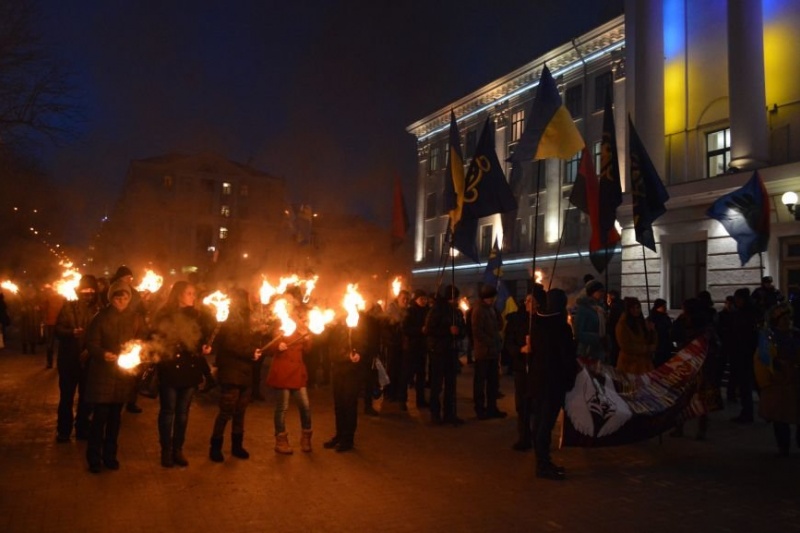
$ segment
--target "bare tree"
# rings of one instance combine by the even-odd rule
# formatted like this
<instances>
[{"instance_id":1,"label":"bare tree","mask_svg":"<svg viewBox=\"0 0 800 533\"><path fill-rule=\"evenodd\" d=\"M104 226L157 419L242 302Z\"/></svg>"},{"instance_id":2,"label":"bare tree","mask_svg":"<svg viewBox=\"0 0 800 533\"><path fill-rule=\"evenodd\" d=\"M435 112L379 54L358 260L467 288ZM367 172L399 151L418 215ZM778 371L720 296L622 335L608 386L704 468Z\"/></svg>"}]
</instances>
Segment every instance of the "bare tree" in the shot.
<instances>
[{"instance_id":1,"label":"bare tree","mask_svg":"<svg viewBox=\"0 0 800 533\"><path fill-rule=\"evenodd\" d=\"M20 149L31 148L45 140L55 143L71 135L70 123L77 117L77 108L72 97L68 78L62 67L49 55L36 31L34 23L38 14L34 0L0 0L0 148Z\"/></svg>"}]
</instances>

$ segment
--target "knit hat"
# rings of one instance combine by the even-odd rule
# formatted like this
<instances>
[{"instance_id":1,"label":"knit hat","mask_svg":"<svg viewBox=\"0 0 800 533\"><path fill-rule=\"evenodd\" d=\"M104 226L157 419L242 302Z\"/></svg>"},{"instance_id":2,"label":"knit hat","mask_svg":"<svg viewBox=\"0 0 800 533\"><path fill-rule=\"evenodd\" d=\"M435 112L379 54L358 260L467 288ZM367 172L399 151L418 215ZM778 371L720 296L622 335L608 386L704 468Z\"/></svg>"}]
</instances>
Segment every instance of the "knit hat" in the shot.
<instances>
[{"instance_id":1,"label":"knit hat","mask_svg":"<svg viewBox=\"0 0 800 533\"><path fill-rule=\"evenodd\" d=\"M426 291L422 289L415 289L412 295L412 299L415 300L421 297L428 297L428 295Z\"/></svg>"},{"instance_id":2,"label":"knit hat","mask_svg":"<svg viewBox=\"0 0 800 533\"><path fill-rule=\"evenodd\" d=\"M554 288L547 293L547 309L548 313L565 313L567 304L567 294L562 289Z\"/></svg>"},{"instance_id":3,"label":"knit hat","mask_svg":"<svg viewBox=\"0 0 800 533\"><path fill-rule=\"evenodd\" d=\"M480 299L494 298L497 294L497 290L493 285L483 284L480 290Z\"/></svg>"},{"instance_id":4,"label":"knit hat","mask_svg":"<svg viewBox=\"0 0 800 533\"><path fill-rule=\"evenodd\" d=\"M78 292L85 290L91 290L97 292L98 290L98 283L96 278L92 275L87 275L82 276L79 282L78 287Z\"/></svg>"},{"instance_id":5,"label":"knit hat","mask_svg":"<svg viewBox=\"0 0 800 533\"><path fill-rule=\"evenodd\" d=\"M666 300L662 299L659 298L654 301L653 305L653 309L656 309L660 307L666 307L667 303Z\"/></svg>"},{"instance_id":6,"label":"knit hat","mask_svg":"<svg viewBox=\"0 0 800 533\"><path fill-rule=\"evenodd\" d=\"M590 296L597 291L604 290L604 285L600 281L596 280L592 280L587 282L585 286L585 291L588 296Z\"/></svg>"},{"instance_id":7,"label":"knit hat","mask_svg":"<svg viewBox=\"0 0 800 533\"><path fill-rule=\"evenodd\" d=\"M130 286L127 282L121 280L117 280L111 284L108 291L108 295L109 301L113 297L115 293L124 292L131 296L132 292Z\"/></svg>"},{"instance_id":8,"label":"knit hat","mask_svg":"<svg viewBox=\"0 0 800 533\"><path fill-rule=\"evenodd\" d=\"M539 308L546 308L546 292L542 284L538 283L535 283L532 290L532 296L536 303Z\"/></svg>"},{"instance_id":9,"label":"knit hat","mask_svg":"<svg viewBox=\"0 0 800 533\"><path fill-rule=\"evenodd\" d=\"M133 274L129 267L123 265L119 267L115 273L111 278L112 282L120 279L126 276L132 276Z\"/></svg>"}]
</instances>

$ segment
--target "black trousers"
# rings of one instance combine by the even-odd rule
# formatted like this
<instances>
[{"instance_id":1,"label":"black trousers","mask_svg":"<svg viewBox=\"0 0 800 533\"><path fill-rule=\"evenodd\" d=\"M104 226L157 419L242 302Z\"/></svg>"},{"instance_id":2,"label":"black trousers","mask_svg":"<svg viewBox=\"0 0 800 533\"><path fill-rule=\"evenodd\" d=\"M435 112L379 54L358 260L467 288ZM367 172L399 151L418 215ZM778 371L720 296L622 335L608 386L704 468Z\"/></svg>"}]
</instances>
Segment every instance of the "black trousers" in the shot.
<instances>
[{"instance_id":1,"label":"black trousers","mask_svg":"<svg viewBox=\"0 0 800 533\"><path fill-rule=\"evenodd\" d=\"M533 443L537 464L543 465L551 462L550 451L551 439L551 435L560 410L563 403L563 394L559 399L558 395L550 394L542 394L540 397L533 400Z\"/></svg>"},{"instance_id":2,"label":"black trousers","mask_svg":"<svg viewBox=\"0 0 800 533\"><path fill-rule=\"evenodd\" d=\"M518 441L525 444L532 444L532 414L533 404L528 392L528 383L529 377L527 372L518 370L514 370L515 397L515 408L517 415L517 421Z\"/></svg>"},{"instance_id":3,"label":"black trousers","mask_svg":"<svg viewBox=\"0 0 800 533\"><path fill-rule=\"evenodd\" d=\"M437 352L431 353L430 359L431 371L430 369L431 386L430 409L434 420L443 419L451 419L457 417L456 406L456 379L459 368L457 353L455 349L448 349L443 352Z\"/></svg>"},{"instance_id":4,"label":"black trousers","mask_svg":"<svg viewBox=\"0 0 800 533\"><path fill-rule=\"evenodd\" d=\"M336 436L340 443L349 444L354 443L354 436L357 426L357 417L359 393L362 389L363 382L361 364L349 362L337 362L332 365L332 371L335 419L336 425Z\"/></svg>"},{"instance_id":5,"label":"black trousers","mask_svg":"<svg viewBox=\"0 0 800 533\"><path fill-rule=\"evenodd\" d=\"M86 375L85 368L81 365L78 354L63 354L59 351L57 366L59 381L60 398L57 413L57 433L61 436L69 436L72 432L72 426L74 421L76 436L84 438L88 436L90 423L91 407L85 403L84 398ZM75 396L77 390L78 396L77 414L74 410Z\"/></svg>"},{"instance_id":6,"label":"black trousers","mask_svg":"<svg viewBox=\"0 0 800 533\"><path fill-rule=\"evenodd\" d=\"M489 358L487 359L476 359L474 363L473 398L475 412L479 415L497 412L497 399L499 387L499 362L498 358Z\"/></svg>"},{"instance_id":7,"label":"black trousers","mask_svg":"<svg viewBox=\"0 0 800 533\"><path fill-rule=\"evenodd\" d=\"M404 362L403 367L404 371L401 380L403 391L399 391L399 400L405 403L408 399L408 386L413 380L417 406L425 404L425 393L427 362L427 353L425 348L420 348L415 350L408 350L404 351L403 358Z\"/></svg>"},{"instance_id":8,"label":"black trousers","mask_svg":"<svg viewBox=\"0 0 800 533\"><path fill-rule=\"evenodd\" d=\"M86 454L87 460L90 465L98 465L104 460L116 459L118 447L118 439L120 428L123 403L95 403L93 407Z\"/></svg>"},{"instance_id":9,"label":"black trousers","mask_svg":"<svg viewBox=\"0 0 800 533\"><path fill-rule=\"evenodd\" d=\"M220 387L219 412L215 420L212 436L214 438L222 438L228 421L232 420L232 435L244 434L244 423L246 410L251 400L251 391L249 385L235 385L222 383Z\"/></svg>"}]
</instances>

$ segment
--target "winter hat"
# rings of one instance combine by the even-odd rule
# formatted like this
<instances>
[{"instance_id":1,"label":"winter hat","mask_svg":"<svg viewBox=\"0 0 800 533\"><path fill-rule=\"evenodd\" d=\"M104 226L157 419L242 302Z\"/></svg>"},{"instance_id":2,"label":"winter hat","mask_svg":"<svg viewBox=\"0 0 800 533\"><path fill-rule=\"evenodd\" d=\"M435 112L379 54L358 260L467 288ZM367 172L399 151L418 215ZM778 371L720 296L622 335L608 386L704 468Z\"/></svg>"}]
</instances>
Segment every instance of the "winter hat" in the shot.
<instances>
[{"instance_id":1,"label":"winter hat","mask_svg":"<svg viewBox=\"0 0 800 533\"><path fill-rule=\"evenodd\" d=\"M121 280L117 280L110 285L108 292L108 296L109 300L113 297L115 293L124 292L131 296L132 292L129 284Z\"/></svg>"},{"instance_id":2,"label":"winter hat","mask_svg":"<svg viewBox=\"0 0 800 533\"><path fill-rule=\"evenodd\" d=\"M98 290L98 283L96 278L92 275L87 275L82 276L79 282L78 287L78 292L85 290L91 290L97 292Z\"/></svg>"},{"instance_id":3,"label":"winter hat","mask_svg":"<svg viewBox=\"0 0 800 533\"><path fill-rule=\"evenodd\" d=\"M666 300L662 299L659 298L654 301L653 305L653 309L656 309L660 307L666 307L667 303Z\"/></svg>"},{"instance_id":4,"label":"winter hat","mask_svg":"<svg viewBox=\"0 0 800 533\"><path fill-rule=\"evenodd\" d=\"M543 286L539 283L535 283L532 291L532 295L536 303L539 308L545 308L546 304L546 292Z\"/></svg>"},{"instance_id":5,"label":"winter hat","mask_svg":"<svg viewBox=\"0 0 800 533\"><path fill-rule=\"evenodd\" d=\"M585 286L585 291L588 296L590 296L597 291L604 290L604 285L600 281L596 280L592 280L587 282Z\"/></svg>"},{"instance_id":6,"label":"winter hat","mask_svg":"<svg viewBox=\"0 0 800 533\"><path fill-rule=\"evenodd\" d=\"M480 299L494 298L497 294L497 289L493 286L484 283L480 290Z\"/></svg>"},{"instance_id":7,"label":"winter hat","mask_svg":"<svg viewBox=\"0 0 800 533\"><path fill-rule=\"evenodd\" d=\"M548 313L566 313L567 299L567 293L561 289L555 288L547 292L547 309Z\"/></svg>"},{"instance_id":8,"label":"winter hat","mask_svg":"<svg viewBox=\"0 0 800 533\"><path fill-rule=\"evenodd\" d=\"M447 285L439 288L438 297L448 300L451 299L457 299L460 293L458 288L452 285Z\"/></svg>"},{"instance_id":9,"label":"winter hat","mask_svg":"<svg viewBox=\"0 0 800 533\"><path fill-rule=\"evenodd\" d=\"M421 297L428 297L428 295L426 291L422 289L415 289L412 295L412 299L415 300Z\"/></svg>"},{"instance_id":10,"label":"winter hat","mask_svg":"<svg viewBox=\"0 0 800 533\"><path fill-rule=\"evenodd\" d=\"M126 276L132 276L133 274L131 270L125 265L119 267L114 275L111 279L113 282L122 278Z\"/></svg>"}]
</instances>

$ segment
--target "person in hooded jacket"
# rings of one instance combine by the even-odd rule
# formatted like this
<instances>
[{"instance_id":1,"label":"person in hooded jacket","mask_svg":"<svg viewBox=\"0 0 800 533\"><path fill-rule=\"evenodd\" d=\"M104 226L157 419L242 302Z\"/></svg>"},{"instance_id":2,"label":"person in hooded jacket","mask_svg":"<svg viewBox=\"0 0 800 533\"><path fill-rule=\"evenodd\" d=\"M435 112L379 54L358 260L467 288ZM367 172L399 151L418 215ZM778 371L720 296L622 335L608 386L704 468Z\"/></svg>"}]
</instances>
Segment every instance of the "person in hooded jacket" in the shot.
<instances>
[{"instance_id":1,"label":"person in hooded jacket","mask_svg":"<svg viewBox=\"0 0 800 533\"><path fill-rule=\"evenodd\" d=\"M67 302L62 306L56 319L55 334L59 340L59 348L57 352L57 365L60 396L57 413L57 443L69 442L74 422L76 440L84 440L88 438L91 408L85 400L86 374L86 331L91 321L100 308L98 298L96 277L84 274L80 280L77 290L78 300ZM74 407L76 389L78 394L77 413Z\"/></svg>"},{"instance_id":2,"label":"person in hooded jacket","mask_svg":"<svg viewBox=\"0 0 800 533\"><path fill-rule=\"evenodd\" d=\"M573 325L575 337L578 347L578 355L602 363L606 362L608 337L607 330L607 319L603 304L605 296L605 288L602 283L596 280L590 280L585 287L585 295L576 300L576 310L575 321Z\"/></svg>"},{"instance_id":3,"label":"person in hooded jacket","mask_svg":"<svg viewBox=\"0 0 800 533\"><path fill-rule=\"evenodd\" d=\"M403 332L404 366L406 372L403 377L403 383L413 383L416 396L416 409L430 408L430 404L425 400L425 391L427 360L427 350L426 341L423 329L428 309L428 299L427 294L424 290L418 289L413 292L413 296L402 325Z\"/></svg>"},{"instance_id":4,"label":"person in hooded jacket","mask_svg":"<svg viewBox=\"0 0 800 533\"><path fill-rule=\"evenodd\" d=\"M246 411L251 399L252 375L254 371L253 362L263 356L259 347L259 336L251 330L249 301L247 292L243 290L235 290L231 295L230 313L227 320L221 324L215 343L216 353L217 380L220 387L219 410L215 420L210 441L209 458L216 463L224 461L222 450L225 428L231 420L231 452L233 456L242 459L247 459L251 456L243 446Z\"/></svg>"},{"instance_id":5,"label":"person in hooded jacket","mask_svg":"<svg viewBox=\"0 0 800 533\"><path fill-rule=\"evenodd\" d=\"M616 326L616 337L619 348L619 352L616 367L618 371L634 374L644 374L654 369L653 354L657 345L657 335L653 323L646 321L643 316L641 304L637 298L627 297L623 301L624 311Z\"/></svg>"},{"instance_id":6,"label":"person in hooded jacket","mask_svg":"<svg viewBox=\"0 0 800 533\"><path fill-rule=\"evenodd\" d=\"M165 304L153 320L152 338L159 354L158 370L160 408L158 418L158 429L161 448L161 463L163 467L188 466L188 461L183 453L183 448L193 395L209 370L205 356L211 352L211 347L203 342L210 337L212 317L195 306L196 288L187 281L178 281L173 286Z\"/></svg>"},{"instance_id":7,"label":"person in hooded jacket","mask_svg":"<svg viewBox=\"0 0 800 533\"><path fill-rule=\"evenodd\" d=\"M560 410L563 406L566 392L573 387L577 373L576 348L572 330L567 321L567 295L562 289L551 289L547 294L547 309L545 313L539 312L533 321L530 344L522 348L530 353L529 391L533 406L533 438L537 464L536 471L537 477L555 480L565 479L565 470L551 461L550 449L551 443L551 434Z\"/></svg>"},{"instance_id":8,"label":"person in hooded jacket","mask_svg":"<svg viewBox=\"0 0 800 533\"><path fill-rule=\"evenodd\" d=\"M112 283L109 289L109 305L99 311L91 321L86 334L86 348L88 352L86 391L86 401L93 405L86 454L90 472L100 473L103 465L110 470L118 470L120 465L117 459L118 439L121 423L121 414L124 403L130 398L135 388L136 373L121 368L118 363L119 356L127 343L143 337L145 328L139 316L130 311L131 287L122 280Z\"/></svg>"}]
</instances>

